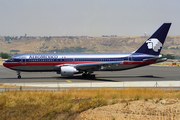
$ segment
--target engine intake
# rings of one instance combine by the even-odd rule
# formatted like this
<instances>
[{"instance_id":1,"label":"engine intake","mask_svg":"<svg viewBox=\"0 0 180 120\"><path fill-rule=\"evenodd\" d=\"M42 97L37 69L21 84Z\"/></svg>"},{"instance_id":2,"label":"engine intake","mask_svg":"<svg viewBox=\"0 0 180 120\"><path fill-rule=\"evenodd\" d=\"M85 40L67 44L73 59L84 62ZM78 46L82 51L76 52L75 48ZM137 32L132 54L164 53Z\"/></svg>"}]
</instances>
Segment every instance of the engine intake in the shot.
<instances>
[{"instance_id":1,"label":"engine intake","mask_svg":"<svg viewBox=\"0 0 180 120\"><path fill-rule=\"evenodd\" d=\"M61 76L73 76L74 74L75 73L79 71L75 68L71 66L64 66L62 67L61 68Z\"/></svg>"}]
</instances>

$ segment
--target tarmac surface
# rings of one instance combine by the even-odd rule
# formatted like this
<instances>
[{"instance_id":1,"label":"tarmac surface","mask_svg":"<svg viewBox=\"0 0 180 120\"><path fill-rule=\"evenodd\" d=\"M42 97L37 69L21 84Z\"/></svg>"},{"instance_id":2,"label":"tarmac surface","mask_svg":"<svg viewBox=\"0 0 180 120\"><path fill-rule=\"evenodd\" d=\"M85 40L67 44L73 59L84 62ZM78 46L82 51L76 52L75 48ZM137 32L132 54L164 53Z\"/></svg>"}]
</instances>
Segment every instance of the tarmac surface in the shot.
<instances>
[{"instance_id":1,"label":"tarmac surface","mask_svg":"<svg viewBox=\"0 0 180 120\"><path fill-rule=\"evenodd\" d=\"M56 74L56 72L22 72L21 74L22 78L21 79L17 79L17 75L16 71L11 70L3 67L4 66L0 66L0 84L3 83L8 86L24 86L29 87L32 89L55 89L60 88L62 89L75 87L78 88L90 88L111 87L115 88L130 87L157 87L170 88L172 87L176 89L180 89L180 67L160 66L150 65L152 66L149 66L122 71L112 71L114 72L108 71L100 72L100 71L93 73L96 75L96 79L84 79L80 74L73 77L61 77L61 75L60 74ZM1 89L3 89L2 86Z\"/></svg>"}]
</instances>

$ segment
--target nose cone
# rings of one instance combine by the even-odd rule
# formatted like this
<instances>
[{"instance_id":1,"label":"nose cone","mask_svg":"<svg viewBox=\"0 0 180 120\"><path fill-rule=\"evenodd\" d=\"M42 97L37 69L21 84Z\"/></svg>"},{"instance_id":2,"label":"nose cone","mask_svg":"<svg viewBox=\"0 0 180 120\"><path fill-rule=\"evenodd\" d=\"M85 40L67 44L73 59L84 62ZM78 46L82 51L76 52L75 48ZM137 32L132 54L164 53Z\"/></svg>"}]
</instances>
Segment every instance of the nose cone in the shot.
<instances>
[{"instance_id":1,"label":"nose cone","mask_svg":"<svg viewBox=\"0 0 180 120\"><path fill-rule=\"evenodd\" d=\"M6 67L6 63L4 61L3 66Z\"/></svg>"},{"instance_id":2,"label":"nose cone","mask_svg":"<svg viewBox=\"0 0 180 120\"><path fill-rule=\"evenodd\" d=\"M5 63L4 61L3 66L9 68L9 65L6 61Z\"/></svg>"}]
</instances>

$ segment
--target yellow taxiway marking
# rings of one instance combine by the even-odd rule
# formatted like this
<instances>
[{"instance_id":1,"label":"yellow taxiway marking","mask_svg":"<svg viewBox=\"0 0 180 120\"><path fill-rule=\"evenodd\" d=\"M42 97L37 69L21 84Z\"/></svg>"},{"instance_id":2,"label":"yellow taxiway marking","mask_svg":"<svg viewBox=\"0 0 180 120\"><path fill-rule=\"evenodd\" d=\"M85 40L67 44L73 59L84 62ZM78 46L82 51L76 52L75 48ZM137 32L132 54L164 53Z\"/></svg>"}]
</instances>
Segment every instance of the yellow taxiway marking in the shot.
<instances>
[{"instance_id":1,"label":"yellow taxiway marking","mask_svg":"<svg viewBox=\"0 0 180 120\"><path fill-rule=\"evenodd\" d=\"M70 82L71 82L73 81L67 80L65 81Z\"/></svg>"}]
</instances>

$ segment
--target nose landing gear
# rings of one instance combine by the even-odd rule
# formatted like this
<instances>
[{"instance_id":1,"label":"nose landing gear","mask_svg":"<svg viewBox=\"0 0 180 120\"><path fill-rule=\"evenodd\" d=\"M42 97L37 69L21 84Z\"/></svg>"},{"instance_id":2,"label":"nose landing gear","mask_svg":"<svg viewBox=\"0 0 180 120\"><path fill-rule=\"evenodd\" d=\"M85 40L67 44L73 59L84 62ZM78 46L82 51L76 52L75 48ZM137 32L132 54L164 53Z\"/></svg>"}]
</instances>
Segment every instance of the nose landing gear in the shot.
<instances>
[{"instance_id":1,"label":"nose landing gear","mask_svg":"<svg viewBox=\"0 0 180 120\"><path fill-rule=\"evenodd\" d=\"M18 71L17 72L18 77L16 78L21 79L21 74L20 73L22 72Z\"/></svg>"},{"instance_id":2,"label":"nose landing gear","mask_svg":"<svg viewBox=\"0 0 180 120\"><path fill-rule=\"evenodd\" d=\"M18 75L18 79L21 79L21 75Z\"/></svg>"}]
</instances>

